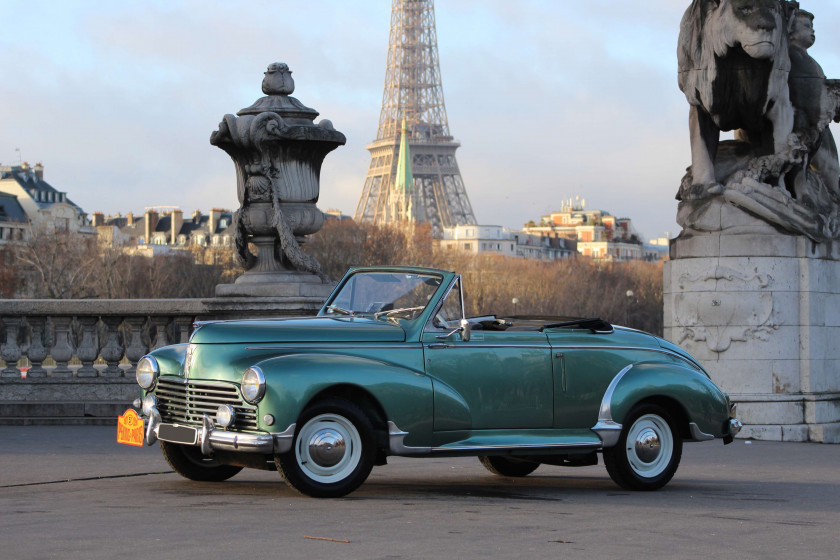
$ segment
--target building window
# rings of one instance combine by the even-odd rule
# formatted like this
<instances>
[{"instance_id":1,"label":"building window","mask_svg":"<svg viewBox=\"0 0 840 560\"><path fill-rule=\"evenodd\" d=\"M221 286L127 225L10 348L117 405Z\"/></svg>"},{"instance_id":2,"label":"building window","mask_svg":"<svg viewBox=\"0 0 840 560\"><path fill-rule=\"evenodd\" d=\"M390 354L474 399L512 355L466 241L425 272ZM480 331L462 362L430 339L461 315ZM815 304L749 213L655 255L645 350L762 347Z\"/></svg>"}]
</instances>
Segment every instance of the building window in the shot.
<instances>
[{"instance_id":1,"label":"building window","mask_svg":"<svg viewBox=\"0 0 840 560\"><path fill-rule=\"evenodd\" d=\"M471 250L471 243L464 243L464 250Z\"/></svg>"}]
</instances>

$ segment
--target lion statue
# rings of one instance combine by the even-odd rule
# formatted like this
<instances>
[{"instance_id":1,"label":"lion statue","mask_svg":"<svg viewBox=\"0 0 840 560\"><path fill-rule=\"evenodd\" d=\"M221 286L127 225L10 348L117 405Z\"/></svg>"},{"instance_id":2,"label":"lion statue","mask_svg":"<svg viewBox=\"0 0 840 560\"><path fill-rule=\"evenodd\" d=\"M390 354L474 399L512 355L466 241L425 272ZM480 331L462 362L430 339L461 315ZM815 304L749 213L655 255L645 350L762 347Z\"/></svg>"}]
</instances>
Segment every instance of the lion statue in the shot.
<instances>
[{"instance_id":1,"label":"lion statue","mask_svg":"<svg viewBox=\"0 0 840 560\"><path fill-rule=\"evenodd\" d=\"M726 178L736 170L737 164L716 166L721 131L736 130L736 138L747 142L740 150L749 149L749 154L739 154L733 161L742 161L745 155L756 157L789 152L794 119L788 86L790 63L785 11L788 3L777 0L693 0L682 18L678 47L679 84L691 107L689 120L692 161L677 198L681 200L700 199L722 193Z\"/></svg>"}]
</instances>

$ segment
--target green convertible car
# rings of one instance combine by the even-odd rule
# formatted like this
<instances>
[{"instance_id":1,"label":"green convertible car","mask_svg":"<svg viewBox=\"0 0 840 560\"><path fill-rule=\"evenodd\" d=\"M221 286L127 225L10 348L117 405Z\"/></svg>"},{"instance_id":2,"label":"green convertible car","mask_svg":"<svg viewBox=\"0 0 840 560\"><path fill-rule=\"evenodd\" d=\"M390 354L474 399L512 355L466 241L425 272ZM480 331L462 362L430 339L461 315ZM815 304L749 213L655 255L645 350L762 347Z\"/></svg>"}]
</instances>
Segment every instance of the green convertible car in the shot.
<instances>
[{"instance_id":1,"label":"green convertible car","mask_svg":"<svg viewBox=\"0 0 840 560\"><path fill-rule=\"evenodd\" d=\"M134 405L141 410L140 436L148 446L159 440L163 455L175 471L191 480L225 481L243 468L278 469L295 490L314 497L339 497L354 491L366 480L374 465L385 465L387 457L477 456L492 473L510 477L525 476L541 465L580 466L597 464L599 452L613 481L626 489L653 490L664 486L677 470L684 442L720 439L729 444L742 425L735 417L735 406L688 353L662 339L595 319L572 320L486 316L465 318L462 279L454 272L417 267L370 267L350 269L315 317L199 323L189 343L157 349L139 361L136 377L143 393Z\"/></svg>"}]
</instances>

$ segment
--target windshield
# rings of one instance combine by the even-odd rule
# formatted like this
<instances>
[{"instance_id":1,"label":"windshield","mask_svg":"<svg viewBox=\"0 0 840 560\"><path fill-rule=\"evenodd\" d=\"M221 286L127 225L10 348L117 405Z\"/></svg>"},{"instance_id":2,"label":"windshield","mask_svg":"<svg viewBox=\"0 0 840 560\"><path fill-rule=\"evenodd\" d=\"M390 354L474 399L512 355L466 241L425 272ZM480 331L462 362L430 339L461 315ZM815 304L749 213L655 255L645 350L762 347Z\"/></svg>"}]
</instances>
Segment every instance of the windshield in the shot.
<instances>
[{"instance_id":1,"label":"windshield","mask_svg":"<svg viewBox=\"0 0 840 560\"><path fill-rule=\"evenodd\" d=\"M394 272L372 272L364 271L351 276L336 295L322 311L321 315L371 316L377 319L391 320L402 319L414 320L420 315L442 282L442 278L438 275Z\"/></svg>"}]
</instances>

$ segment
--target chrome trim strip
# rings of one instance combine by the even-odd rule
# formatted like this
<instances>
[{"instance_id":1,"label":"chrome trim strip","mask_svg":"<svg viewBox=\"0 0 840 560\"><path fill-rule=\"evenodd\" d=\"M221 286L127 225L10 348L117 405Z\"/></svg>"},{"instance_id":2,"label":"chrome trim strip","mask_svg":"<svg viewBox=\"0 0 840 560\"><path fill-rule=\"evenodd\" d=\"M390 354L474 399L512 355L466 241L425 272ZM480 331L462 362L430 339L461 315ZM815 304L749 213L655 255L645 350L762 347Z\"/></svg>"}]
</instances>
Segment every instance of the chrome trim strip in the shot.
<instances>
[{"instance_id":1,"label":"chrome trim strip","mask_svg":"<svg viewBox=\"0 0 840 560\"><path fill-rule=\"evenodd\" d=\"M496 450L536 449L582 448L583 447L597 449L602 447L601 443L588 442L572 442L566 443L544 444L511 445L513 446L501 445L467 446L457 447L435 447L431 449L432 453L438 452Z\"/></svg>"},{"instance_id":2,"label":"chrome trim strip","mask_svg":"<svg viewBox=\"0 0 840 560\"><path fill-rule=\"evenodd\" d=\"M502 349L506 348L523 349L551 350L552 346L532 345L526 345L522 344L514 345L507 345L497 344L491 345L477 344L468 346L463 344L456 345L450 344L439 345L439 343L431 343L426 345L426 348L435 349L445 348L450 349L469 349L473 350L478 349Z\"/></svg>"},{"instance_id":3,"label":"chrome trim strip","mask_svg":"<svg viewBox=\"0 0 840 560\"><path fill-rule=\"evenodd\" d=\"M336 345L322 345L298 342L280 346L249 346L244 349L251 351L280 350L299 350L303 348L307 349L334 350L362 349L366 350L371 349L422 349L422 343L402 343L371 345L359 346L363 343L358 342L348 342L344 345L340 346Z\"/></svg>"},{"instance_id":4,"label":"chrome trim strip","mask_svg":"<svg viewBox=\"0 0 840 560\"><path fill-rule=\"evenodd\" d=\"M616 388L621 379L632 369L633 365L632 363L621 370L613 379L607 389L603 397L599 411L599 415L598 419L599 423L604 422L609 423L613 422L611 411L611 401Z\"/></svg>"},{"instance_id":5,"label":"chrome trim strip","mask_svg":"<svg viewBox=\"0 0 840 560\"><path fill-rule=\"evenodd\" d=\"M480 451L485 450L490 451L528 449L548 449L579 448L583 447L597 449L601 447L600 443L588 442L576 442L544 444L510 445L486 445L451 447L407 447L403 442L408 433L399 429L393 421L388 421L389 439L389 450L391 455L405 456L410 455L421 455L433 453L438 453L472 451Z\"/></svg>"},{"instance_id":6,"label":"chrome trim strip","mask_svg":"<svg viewBox=\"0 0 840 560\"><path fill-rule=\"evenodd\" d=\"M409 433L399 429L394 422L389 420L387 423L389 438L389 450L391 455L421 455L430 453L431 447L409 447L404 444L404 439Z\"/></svg>"},{"instance_id":7,"label":"chrome trim strip","mask_svg":"<svg viewBox=\"0 0 840 560\"><path fill-rule=\"evenodd\" d=\"M437 304L430 315L423 329L424 332L440 332L448 330L446 329L437 328L433 324L434 318L439 312L454 286L461 278L457 273L438 300ZM459 294L461 302L461 318L465 318L464 307L464 302L462 286L459 286Z\"/></svg>"},{"instance_id":8,"label":"chrome trim strip","mask_svg":"<svg viewBox=\"0 0 840 560\"><path fill-rule=\"evenodd\" d=\"M385 349L415 349L424 347L423 343L397 343L359 346L359 342L349 342L344 345L323 345L298 342L280 346L247 346L245 350L252 351L298 349L340 350L355 349L372 350ZM622 351L633 350L661 353L674 357L687 364L693 369L698 369L695 364L683 356L663 348L622 346L558 346L550 345L546 348L560 351L567 350L588 350L592 349L603 350L618 350ZM501 347L510 347L543 348L543 346L533 346L513 345L511 346L497 346ZM442 332L442 330L426 331L424 332ZM497 347L488 345L481 348L490 348Z\"/></svg>"},{"instance_id":9,"label":"chrome trim strip","mask_svg":"<svg viewBox=\"0 0 840 560\"><path fill-rule=\"evenodd\" d=\"M273 438L273 452L276 454L281 454L289 451L292 449L296 427L296 423L292 423L287 429L282 432L271 434Z\"/></svg>"},{"instance_id":10,"label":"chrome trim strip","mask_svg":"<svg viewBox=\"0 0 840 560\"><path fill-rule=\"evenodd\" d=\"M611 447L617 444L621 431L622 425L614 422L611 411L611 403L614 392L618 384L621 380L632 368L634 364L630 364L621 370L612 380L603 397L599 411L598 422L591 428L602 440L604 447Z\"/></svg>"},{"instance_id":11,"label":"chrome trim strip","mask_svg":"<svg viewBox=\"0 0 840 560\"><path fill-rule=\"evenodd\" d=\"M688 441L707 441L715 439L715 435L707 434L701 431L696 423L690 421L689 426L691 434L691 439Z\"/></svg>"},{"instance_id":12,"label":"chrome trim strip","mask_svg":"<svg viewBox=\"0 0 840 560\"><path fill-rule=\"evenodd\" d=\"M569 349L574 350L580 349L587 350L595 349L600 350L631 350L648 351L660 353L675 357L684 362L690 365L693 369L697 369L697 365L690 360L683 356L670 350L663 348L628 346L610 346L606 345L600 346L595 345L591 346L565 346L560 345L556 346L552 346L552 348L559 350Z\"/></svg>"},{"instance_id":13,"label":"chrome trim strip","mask_svg":"<svg viewBox=\"0 0 840 560\"><path fill-rule=\"evenodd\" d=\"M602 446L605 448L613 447L618 443L623 425L611 421L599 421L596 425L591 428L602 440Z\"/></svg>"}]
</instances>

